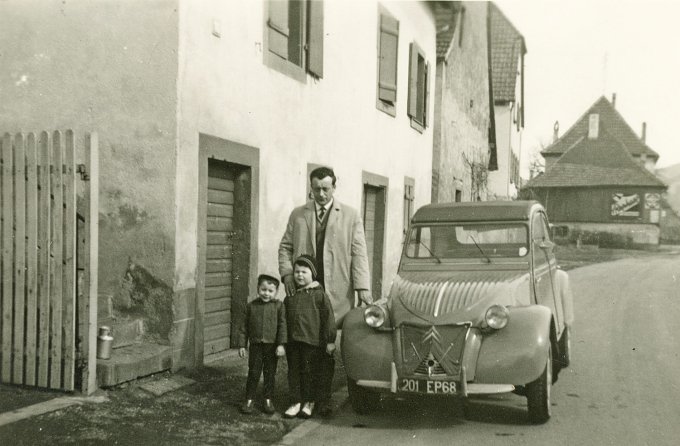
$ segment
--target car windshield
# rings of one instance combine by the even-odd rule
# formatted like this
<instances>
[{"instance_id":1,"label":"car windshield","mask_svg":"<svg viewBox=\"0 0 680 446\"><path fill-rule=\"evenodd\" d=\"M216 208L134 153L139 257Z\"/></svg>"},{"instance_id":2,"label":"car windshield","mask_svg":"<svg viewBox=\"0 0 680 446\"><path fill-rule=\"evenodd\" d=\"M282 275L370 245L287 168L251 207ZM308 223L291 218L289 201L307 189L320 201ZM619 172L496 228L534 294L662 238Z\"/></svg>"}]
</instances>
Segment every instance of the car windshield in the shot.
<instances>
[{"instance_id":1,"label":"car windshield","mask_svg":"<svg viewBox=\"0 0 680 446\"><path fill-rule=\"evenodd\" d=\"M528 230L527 225L520 223L482 223L476 224L464 223L448 223L444 224L420 225L412 227L407 242L406 257L413 258L452 259L479 258L489 260L494 257L524 257L528 252Z\"/></svg>"}]
</instances>

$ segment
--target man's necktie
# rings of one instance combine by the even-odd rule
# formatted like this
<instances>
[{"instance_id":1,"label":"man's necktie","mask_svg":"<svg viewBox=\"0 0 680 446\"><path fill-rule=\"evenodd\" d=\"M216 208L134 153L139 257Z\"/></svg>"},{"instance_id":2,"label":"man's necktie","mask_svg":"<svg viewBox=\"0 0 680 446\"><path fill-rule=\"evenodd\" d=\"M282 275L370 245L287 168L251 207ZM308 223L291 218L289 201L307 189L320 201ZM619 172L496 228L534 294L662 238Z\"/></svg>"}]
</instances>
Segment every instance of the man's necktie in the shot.
<instances>
[{"instance_id":1,"label":"man's necktie","mask_svg":"<svg viewBox=\"0 0 680 446\"><path fill-rule=\"evenodd\" d=\"M320 223L322 221L326 210L325 207L321 207L319 210L318 215L318 219Z\"/></svg>"}]
</instances>

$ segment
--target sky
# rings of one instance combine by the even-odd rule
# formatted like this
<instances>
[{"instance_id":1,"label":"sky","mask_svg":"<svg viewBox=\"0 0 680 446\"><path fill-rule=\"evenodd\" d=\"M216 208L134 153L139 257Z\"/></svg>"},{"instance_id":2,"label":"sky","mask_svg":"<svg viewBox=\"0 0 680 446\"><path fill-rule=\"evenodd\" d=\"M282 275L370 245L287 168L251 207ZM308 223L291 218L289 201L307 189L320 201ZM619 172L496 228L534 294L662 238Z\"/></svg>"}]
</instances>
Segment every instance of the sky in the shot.
<instances>
[{"instance_id":1,"label":"sky","mask_svg":"<svg viewBox=\"0 0 680 446\"><path fill-rule=\"evenodd\" d=\"M523 176L527 175L528 164L534 153L552 142L554 121L559 121L561 136L602 94L611 100L612 93L616 93L616 109L639 136L643 122L647 123L646 144L660 155L657 168L680 163L680 145L676 136L680 123L680 50L680 2L668 0L659 1L599 0L554 1L550 0L498 0L495 2L524 37L527 47L525 59L525 127L522 138L522 156Z\"/></svg>"}]
</instances>

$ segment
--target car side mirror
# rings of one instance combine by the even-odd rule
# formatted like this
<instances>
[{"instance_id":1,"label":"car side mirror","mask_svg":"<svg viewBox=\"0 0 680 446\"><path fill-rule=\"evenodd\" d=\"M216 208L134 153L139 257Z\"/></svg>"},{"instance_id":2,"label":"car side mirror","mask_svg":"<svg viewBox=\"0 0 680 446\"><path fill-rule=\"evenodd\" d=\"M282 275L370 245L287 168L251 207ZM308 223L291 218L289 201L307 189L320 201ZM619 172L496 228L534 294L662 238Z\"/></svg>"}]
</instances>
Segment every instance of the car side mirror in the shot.
<instances>
[{"instance_id":1,"label":"car side mirror","mask_svg":"<svg viewBox=\"0 0 680 446\"><path fill-rule=\"evenodd\" d=\"M540 242L538 246L543 250L548 251L552 251L554 248L555 244L551 241L547 240L544 240Z\"/></svg>"}]
</instances>

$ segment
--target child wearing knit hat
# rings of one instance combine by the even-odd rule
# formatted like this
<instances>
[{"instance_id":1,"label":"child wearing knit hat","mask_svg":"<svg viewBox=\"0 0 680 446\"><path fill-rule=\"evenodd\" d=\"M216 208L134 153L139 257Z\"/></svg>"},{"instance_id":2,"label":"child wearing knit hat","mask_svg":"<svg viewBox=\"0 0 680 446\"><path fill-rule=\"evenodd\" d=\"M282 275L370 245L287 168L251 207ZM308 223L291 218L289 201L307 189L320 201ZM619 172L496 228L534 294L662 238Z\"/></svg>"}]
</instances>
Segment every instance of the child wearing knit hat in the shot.
<instances>
[{"instance_id":1,"label":"child wearing knit hat","mask_svg":"<svg viewBox=\"0 0 680 446\"><path fill-rule=\"evenodd\" d=\"M332 355L335 349L336 327L334 313L328 296L321 285L315 280L317 275L314 256L302 255L295 260L293 274L297 289L295 294L285 299L288 340L286 351L288 371L289 390L292 404L283 415L290 418L297 416L309 418L312 414L316 397L313 385L319 381L319 363L320 355Z\"/></svg>"}]
</instances>

